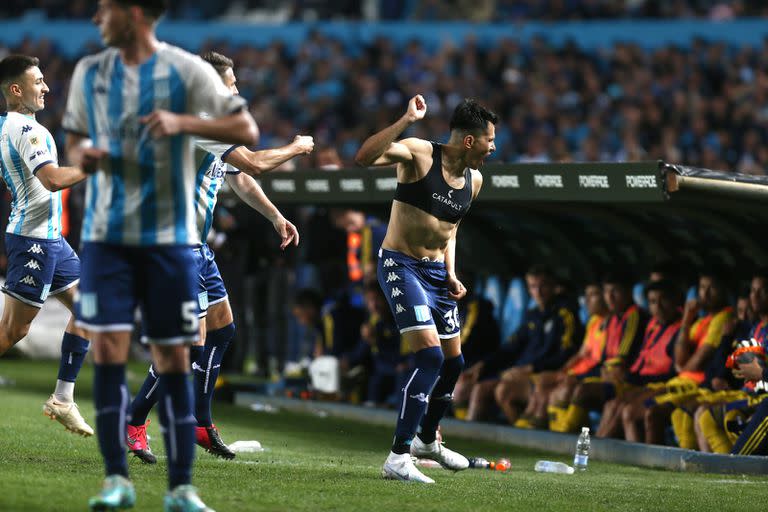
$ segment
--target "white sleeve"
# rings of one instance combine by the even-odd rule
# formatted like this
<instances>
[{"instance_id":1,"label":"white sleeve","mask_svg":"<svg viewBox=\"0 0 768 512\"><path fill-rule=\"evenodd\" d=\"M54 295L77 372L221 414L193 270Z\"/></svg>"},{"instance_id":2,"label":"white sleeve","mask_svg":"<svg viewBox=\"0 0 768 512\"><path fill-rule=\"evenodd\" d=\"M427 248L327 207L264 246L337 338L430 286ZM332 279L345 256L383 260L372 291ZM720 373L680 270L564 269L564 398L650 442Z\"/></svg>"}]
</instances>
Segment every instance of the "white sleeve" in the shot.
<instances>
[{"instance_id":1,"label":"white sleeve","mask_svg":"<svg viewBox=\"0 0 768 512\"><path fill-rule=\"evenodd\" d=\"M70 83L66 109L63 120L62 125L65 130L87 136L89 135L89 131L87 115L87 107L85 93L85 82L86 66L85 61L81 59L76 66Z\"/></svg>"},{"instance_id":2,"label":"white sleeve","mask_svg":"<svg viewBox=\"0 0 768 512\"><path fill-rule=\"evenodd\" d=\"M218 159L222 160L232 151L241 146L242 145L235 145L199 138L195 138L195 146L213 155Z\"/></svg>"},{"instance_id":3,"label":"white sleeve","mask_svg":"<svg viewBox=\"0 0 768 512\"><path fill-rule=\"evenodd\" d=\"M58 164L53 148L49 148L48 143L49 139L53 145L52 138L47 130L39 125L23 124L16 129L14 144L18 150L20 156L27 168L34 174L43 166L51 163Z\"/></svg>"},{"instance_id":4,"label":"white sleeve","mask_svg":"<svg viewBox=\"0 0 768 512\"><path fill-rule=\"evenodd\" d=\"M191 113L200 113L204 112L214 118L225 116L240 110L246 106L246 101L242 97L233 95L223 82L212 66L197 56L190 67L190 78L189 87L190 101L189 106Z\"/></svg>"}]
</instances>

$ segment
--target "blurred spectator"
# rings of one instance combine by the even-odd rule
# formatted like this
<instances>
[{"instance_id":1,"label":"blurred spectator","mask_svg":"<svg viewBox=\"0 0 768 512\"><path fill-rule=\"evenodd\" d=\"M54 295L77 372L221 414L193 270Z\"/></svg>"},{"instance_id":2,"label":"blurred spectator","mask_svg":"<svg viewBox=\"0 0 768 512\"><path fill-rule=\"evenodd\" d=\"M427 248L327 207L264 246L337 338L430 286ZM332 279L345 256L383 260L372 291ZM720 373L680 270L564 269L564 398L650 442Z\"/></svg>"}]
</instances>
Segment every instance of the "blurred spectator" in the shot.
<instances>
[{"instance_id":1,"label":"blurred spectator","mask_svg":"<svg viewBox=\"0 0 768 512\"><path fill-rule=\"evenodd\" d=\"M526 283L535 306L528 310L524 321L512 339L465 371L465 385L472 385L467 419L473 420L489 418L495 400L510 423L515 423L520 412L520 405L527 405L531 379L535 373L559 368L577 348L574 341L581 338L578 321L561 298L555 295L555 279L551 270L541 265L534 265L526 274Z\"/></svg>"},{"instance_id":2,"label":"blurred spectator","mask_svg":"<svg viewBox=\"0 0 768 512\"><path fill-rule=\"evenodd\" d=\"M411 364L411 352L407 344L403 346L398 330L385 297L377 281L373 280L365 284L364 295L368 318L361 327L361 340L356 350L343 358L341 362L342 373L356 366L364 365L370 357L370 371L368 378L366 397L366 405L385 405L396 408L399 400L397 390L402 388Z\"/></svg>"},{"instance_id":3,"label":"blurred spectator","mask_svg":"<svg viewBox=\"0 0 768 512\"><path fill-rule=\"evenodd\" d=\"M307 330L307 338L312 345L312 357L327 355L341 357L354 350L359 338L360 330L365 315L362 309L351 306L346 296L341 296L334 300L330 300L324 306L322 296L316 290L304 289L297 293L293 306L293 314L301 326Z\"/></svg>"},{"instance_id":4,"label":"blurred spectator","mask_svg":"<svg viewBox=\"0 0 768 512\"><path fill-rule=\"evenodd\" d=\"M478 295L473 292L469 292L465 297L458 302L459 314L461 328L462 352L465 359L465 367L470 368L490 354L495 352L501 344L501 337L499 324L494 316L494 307L490 301ZM460 419L466 419L468 401L472 386L466 371L460 377L454 389L453 407L455 416ZM467 283L475 282L475 277L464 274L460 280Z\"/></svg>"}]
</instances>

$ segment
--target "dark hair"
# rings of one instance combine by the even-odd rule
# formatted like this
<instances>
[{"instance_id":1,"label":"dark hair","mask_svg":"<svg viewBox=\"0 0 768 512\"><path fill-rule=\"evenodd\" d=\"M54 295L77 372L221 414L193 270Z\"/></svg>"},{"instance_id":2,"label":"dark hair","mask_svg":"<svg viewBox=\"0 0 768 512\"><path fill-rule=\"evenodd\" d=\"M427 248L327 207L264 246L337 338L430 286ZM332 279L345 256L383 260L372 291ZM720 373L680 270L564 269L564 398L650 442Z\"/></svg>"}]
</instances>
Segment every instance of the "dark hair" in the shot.
<instances>
[{"instance_id":1,"label":"dark hair","mask_svg":"<svg viewBox=\"0 0 768 512\"><path fill-rule=\"evenodd\" d=\"M606 272L603 276L602 283L604 284L611 284L618 285L630 291L634 282L633 276L625 269L621 268L617 268Z\"/></svg>"},{"instance_id":2,"label":"dark hair","mask_svg":"<svg viewBox=\"0 0 768 512\"><path fill-rule=\"evenodd\" d=\"M125 8L132 6L136 6L141 8L144 11L145 15L154 19L158 19L168 10L168 0L114 0L120 5Z\"/></svg>"},{"instance_id":3,"label":"dark hair","mask_svg":"<svg viewBox=\"0 0 768 512\"><path fill-rule=\"evenodd\" d=\"M719 263L713 263L708 265L699 272L699 277L709 277L714 283L727 290L730 284L730 280L729 273L725 266Z\"/></svg>"},{"instance_id":4,"label":"dark hair","mask_svg":"<svg viewBox=\"0 0 768 512\"><path fill-rule=\"evenodd\" d=\"M229 68L233 68L234 66L233 60L217 52L213 51L209 51L201 55L201 58L213 66L216 71L221 75Z\"/></svg>"},{"instance_id":5,"label":"dark hair","mask_svg":"<svg viewBox=\"0 0 768 512\"><path fill-rule=\"evenodd\" d=\"M543 277L548 279L553 284L557 282L556 277L554 273L551 268L546 265L542 264L534 264L530 266L526 272L526 276L530 276Z\"/></svg>"},{"instance_id":6,"label":"dark hair","mask_svg":"<svg viewBox=\"0 0 768 512\"><path fill-rule=\"evenodd\" d=\"M768 284L768 267L761 267L752 272L751 277L752 279L756 278L760 278L767 282Z\"/></svg>"},{"instance_id":7,"label":"dark hair","mask_svg":"<svg viewBox=\"0 0 768 512\"><path fill-rule=\"evenodd\" d=\"M650 283L646 286L645 291L646 296L652 291L657 291L662 293L667 297L672 299L676 299L679 294L678 288L672 280L666 279L655 281Z\"/></svg>"},{"instance_id":8,"label":"dark hair","mask_svg":"<svg viewBox=\"0 0 768 512\"><path fill-rule=\"evenodd\" d=\"M294 305L300 307L313 307L319 310L322 306L322 298L320 294L317 290L309 288L300 289L294 300Z\"/></svg>"},{"instance_id":9,"label":"dark hair","mask_svg":"<svg viewBox=\"0 0 768 512\"><path fill-rule=\"evenodd\" d=\"M2 87L3 91L9 86L11 81L19 77L28 69L32 67L39 66L39 59L35 57L17 54L13 54L4 58L0 63L0 87Z\"/></svg>"},{"instance_id":10,"label":"dark hair","mask_svg":"<svg viewBox=\"0 0 768 512\"><path fill-rule=\"evenodd\" d=\"M474 99L466 98L457 105L450 120L450 131L456 130L469 133L486 132L488 121L495 125L498 121L498 115L478 104Z\"/></svg>"}]
</instances>

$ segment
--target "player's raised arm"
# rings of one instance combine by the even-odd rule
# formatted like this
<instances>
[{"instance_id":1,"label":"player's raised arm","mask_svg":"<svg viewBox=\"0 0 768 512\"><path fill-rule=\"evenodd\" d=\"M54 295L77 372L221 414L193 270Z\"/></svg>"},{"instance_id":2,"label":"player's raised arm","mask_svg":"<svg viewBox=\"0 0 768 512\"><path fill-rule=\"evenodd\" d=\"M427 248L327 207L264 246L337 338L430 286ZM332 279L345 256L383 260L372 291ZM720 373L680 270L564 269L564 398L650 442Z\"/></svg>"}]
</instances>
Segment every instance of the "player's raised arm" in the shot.
<instances>
[{"instance_id":1,"label":"player's raised arm","mask_svg":"<svg viewBox=\"0 0 768 512\"><path fill-rule=\"evenodd\" d=\"M313 137L307 136L297 135L294 140L289 144L279 148L255 151L251 151L244 147L239 147L231 151L222 158L224 162L252 176L256 176L265 172L270 171L278 167L287 161L297 156L311 153L314 148L314 142Z\"/></svg>"},{"instance_id":2,"label":"player's raised arm","mask_svg":"<svg viewBox=\"0 0 768 512\"><path fill-rule=\"evenodd\" d=\"M285 219L279 210L269 199L263 191L259 184L249 175L242 173L236 174L228 174L226 178L230 185L241 200L257 211L271 222L275 230L281 238L281 243L280 248L284 249L292 244L297 247L299 240L299 234L297 228L292 223Z\"/></svg>"},{"instance_id":3,"label":"player's raised arm","mask_svg":"<svg viewBox=\"0 0 768 512\"><path fill-rule=\"evenodd\" d=\"M415 95L409 102L406 113L395 123L368 138L358 151L355 157L355 162L361 166L385 166L400 163L413 161L413 148L423 141L416 139L406 139L399 142L395 142L398 136L412 124L425 117L427 106L422 95Z\"/></svg>"}]
</instances>

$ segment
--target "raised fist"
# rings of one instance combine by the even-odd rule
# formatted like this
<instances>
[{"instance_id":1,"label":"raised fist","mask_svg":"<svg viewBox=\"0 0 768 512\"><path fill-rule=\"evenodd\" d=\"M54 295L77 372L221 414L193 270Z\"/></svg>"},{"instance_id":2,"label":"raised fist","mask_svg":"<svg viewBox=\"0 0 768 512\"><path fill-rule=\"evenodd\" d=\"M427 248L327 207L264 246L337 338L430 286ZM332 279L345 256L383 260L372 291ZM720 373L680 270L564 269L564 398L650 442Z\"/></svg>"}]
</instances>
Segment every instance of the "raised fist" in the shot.
<instances>
[{"instance_id":1,"label":"raised fist","mask_svg":"<svg viewBox=\"0 0 768 512\"><path fill-rule=\"evenodd\" d=\"M414 122L424 118L427 110L426 100L420 95L416 95L409 101L408 108L406 114L410 122Z\"/></svg>"},{"instance_id":2,"label":"raised fist","mask_svg":"<svg viewBox=\"0 0 768 512\"><path fill-rule=\"evenodd\" d=\"M308 154L312 152L314 148L314 141L312 136L297 135L294 139L293 143L297 148L301 154Z\"/></svg>"}]
</instances>

